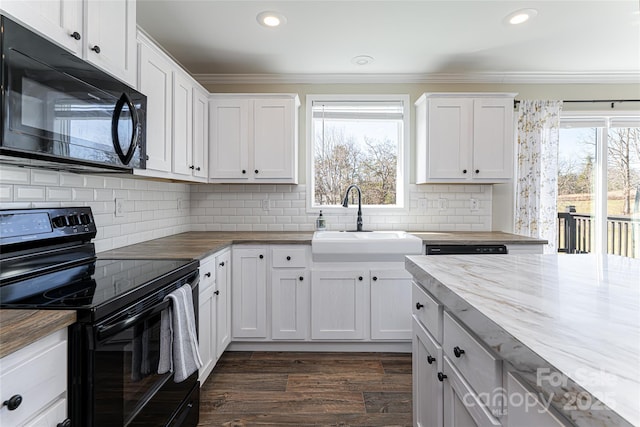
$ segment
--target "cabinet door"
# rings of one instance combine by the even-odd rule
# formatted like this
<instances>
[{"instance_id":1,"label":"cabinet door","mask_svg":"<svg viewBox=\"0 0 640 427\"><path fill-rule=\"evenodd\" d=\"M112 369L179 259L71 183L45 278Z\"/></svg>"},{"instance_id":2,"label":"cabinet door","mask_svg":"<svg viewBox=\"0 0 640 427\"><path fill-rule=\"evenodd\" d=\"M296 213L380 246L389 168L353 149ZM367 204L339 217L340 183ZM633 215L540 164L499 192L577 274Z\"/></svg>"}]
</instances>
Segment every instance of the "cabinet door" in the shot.
<instances>
[{"instance_id":1,"label":"cabinet door","mask_svg":"<svg viewBox=\"0 0 640 427\"><path fill-rule=\"evenodd\" d=\"M474 100L473 127L473 178L482 179L507 179L512 177L513 173L514 140L513 119L513 99L509 98L505 99L482 98Z\"/></svg>"},{"instance_id":2,"label":"cabinet door","mask_svg":"<svg viewBox=\"0 0 640 427\"><path fill-rule=\"evenodd\" d=\"M216 357L218 360L231 341L231 281L231 250L226 250L216 256L216 290L219 293L215 295L216 301L216 319L215 323L216 331Z\"/></svg>"},{"instance_id":3,"label":"cabinet door","mask_svg":"<svg viewBox=\"0 0 640 427\"><path fill-rule=\"evenodd\" d=\"M136 52L136 7L135 0L86 0L85 4L86 28L86 48L85 57L90 62L135 87L137 57Z\"/></svg>"},{"instance_id":4,"label":"cabinet door","mask_svg":"<svg viewBox=\"0 0 640 427\"><path fill-rule=\"evenodd\" d=\"M179 174L191 176L193 139L192 135L193 125L193 109L192 93L193 85L186 75L179 71L174 71L173 80L173 172Z\"/></svg>"},{"instance_id":5,"label":"cabinet door","mask_svg":"<svg viewBox=\"0 0 640 427\"><path fill-rule=\"evenodd\" d=\"M199 88L193 87L193 140L192 163L194 167L192 170L193 176L203 178L208 178L208 113L208 94L202 91Z\"/></svg>"},{"instance_id":6,"label":"cabinet door","mask_svg":"<svg viewBox=\"0 0 640 427\"><path fill-rule=\"evenodd\" d=\"M80 57L82 56L82 39L85 35L83 31L82 0L2 0L1 5L2 11L25 24Z\"/></svg>"},{"instance_id":7,"label":"cabinet door","mask_svg":"<svg viewBox=\"0 0 640 427\"><path fill-rule=\"evenodd\" d=\"M428 113L428 134L427 138L428 144L427 154L428 158L428 178L433 179L440 179L463 178L471 177L471 150L473 101L469 99L441 99L435 98L429 100Z\"/></svg>"},{"instance_id":8,"label":"cabinet door","mask_svg":"<svg viewBox=\"0 0 640 427\"><path fill-rule=\"evenodd\" d=\"M209 177L213 179L229 178L238 179L247 179L250 175L248 160L249 134L249 119L250 101L245 99L211 99L209 106L209 137L210 141L209 152Z\"/></svg>"},{"instance_id":9,"label":"cabinet door","mask_svg":"<svg viewBox=\"0 0 640 427\"><path fill-rule=\"evenodd\" d=\"M266 338L267 332L266 303L266 277L267 271L266 248L233 248L232 263L233 268L232 281L232 325L234 338Z\"/></svg>"},{"instance_id":10,"label":"cabinet door","mask_svg":"<svg viewBox=\"0 0 640 427\"><path fill-rule=\"evenodd\" d=\"M442 349L422 327L418 321L414 319L413 324L412 360L413 368L413 398L414 422L417 427L443 427L443 383L438 380L437 374L442 368Z\"/></svg>"},{"instance_id":11,"label":"cabinet door","mask_svg":"<svg viewBox=\"0 0 640 427\"><path fill-rule=\"evenodd\" d=\"M266 179L294 179L294 125L293 121L294 113L294 100L270 100L256 99L254 103L254 127L253 131L254 149L253 161L255 170L250 171L255 180Z\"/></svg>"},{"instance_id":12,"label":"cabinet door","mask_svg":"<svg viewBox=\"0 0 640 427\"><path fill-rule=\"evenodd\" d=\"M445 376L443 383L444 414L443 418L445 427L497 427L501 426L500 422L491 414L459 372L453 366L447 358L443 356L444 362L443 372Z\"/></svg>"},{"instance_id":13,"label":"cabinet door","mask_svg":"<svg viewBox=\"0 0 640 427\"><path fill-rule=\"evenodd\" d=\"M308 337L309 310L310 306L309 293L309 277L308 270L293 270L279 269L272 272L271 296L272 339L281 339L300 340Z\"/></svg>"},{"instance_id":14,"label":"cabinet door","mask_svg":"<svg viewBox=\"0 0 640 427\"><path fill-rule=\"evenodd\" d=\"M412 312L411 308L412 294L412 281L411 276L406 270L371 270L371 339L410 340L412 335Z\"/></svg>"},{"instance_id":15,"label":"cabinet door","mask_svg":"<svg viewBox=\"0 0 640 427\"><path fill-rule=\"evenodd\" d=\"M146 150L148 158L146 165L148 169L167 172L171 172L172 146L172 107L173 103L172 88L172 65L167 58L145 43L139 43L140 66L139 73L139 90L147 96Z\"/></svg>"},{"instance_id":16,"label":"cabinet door","mask_svg":"<svg viewBox=\"0 0 640 427\"><path fill-rule=\"evenodd\" d=\"M199 328L199 352L203 365L199 370L199 379L201 386L211 372L215 364L216 356L215 317L216 319L214 291L216 286L210 286L203 291L201 290L199 296L199 314L198 318Z\"/></svg>"},{"instance_id":17,"label":"cabinet door","mask_svg":"<svg viewBox=\"0 0 640 427\"><path fill-rule=\"evenodd\" d=\"M328 271L314 270L312 274L311 295L312 305L311 309L312 317L312 339L364 339L365 296L365 285L369 280L368 271L362 270L338 271Z\"/></svg>"}]
</instances>

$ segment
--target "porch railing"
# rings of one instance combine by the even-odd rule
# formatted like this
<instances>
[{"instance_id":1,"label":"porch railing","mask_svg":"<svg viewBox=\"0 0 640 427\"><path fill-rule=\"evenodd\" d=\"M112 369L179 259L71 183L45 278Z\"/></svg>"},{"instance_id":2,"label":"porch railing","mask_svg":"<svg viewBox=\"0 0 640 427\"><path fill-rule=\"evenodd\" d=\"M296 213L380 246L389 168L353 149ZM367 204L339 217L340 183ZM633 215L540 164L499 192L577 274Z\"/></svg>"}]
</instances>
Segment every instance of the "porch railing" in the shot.
<instances>
[{"instance_id":1,"label":"porch railing","mask_svg":"<svg viewBox=\"0 0 640 427\"><path fill-rule=\"evenodd\" d=\"M567 253L587 253L592 252L594 248L593 235L595 230L594 217L588 214L583 214L572 212L558 212L558 229L557 244L558 252ZM607 221L607 229L608 243L607 253L629 257L638 257L637 247L640 243L640 220L622 216L608 216Z\"/></svg>"}]
</instances>

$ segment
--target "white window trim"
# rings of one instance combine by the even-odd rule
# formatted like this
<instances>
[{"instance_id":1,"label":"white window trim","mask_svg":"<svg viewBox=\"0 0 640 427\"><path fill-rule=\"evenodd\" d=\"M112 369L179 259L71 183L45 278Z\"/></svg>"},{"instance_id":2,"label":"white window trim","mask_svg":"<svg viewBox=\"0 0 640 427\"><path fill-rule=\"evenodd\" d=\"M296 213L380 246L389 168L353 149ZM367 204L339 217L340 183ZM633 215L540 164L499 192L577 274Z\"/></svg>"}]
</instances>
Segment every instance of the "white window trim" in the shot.
<instances>
[{"instance_id":1,"label":"white window trim","mask_svg":"<svg viewBox=\"0 0 640 427\"><path fill-rule=\"evenodd\" d=\"M321 210L325 213L345 214L357 211L357 205L350 204L348 208L328 206L312 206L315 189L313 167L313 141L312 108L313 102L320 101L401 101L403 105L403 139L398 148L399 164L396 194L397 200L402 198L402 204L393 206L373 205L362 206L368 212L381 214L402 213L406 214L409 210L409 184L410 166L409 162L410 146L410 119L411 115L410 104L410 96L406 94L382 94L378 95L368 94L356 94L352 95L334 94L327 95L311 94L306 96L306 166L306 180L307 184L306 199L306 213L311 214L317 214Z\"/></svg>"}]
</instances>

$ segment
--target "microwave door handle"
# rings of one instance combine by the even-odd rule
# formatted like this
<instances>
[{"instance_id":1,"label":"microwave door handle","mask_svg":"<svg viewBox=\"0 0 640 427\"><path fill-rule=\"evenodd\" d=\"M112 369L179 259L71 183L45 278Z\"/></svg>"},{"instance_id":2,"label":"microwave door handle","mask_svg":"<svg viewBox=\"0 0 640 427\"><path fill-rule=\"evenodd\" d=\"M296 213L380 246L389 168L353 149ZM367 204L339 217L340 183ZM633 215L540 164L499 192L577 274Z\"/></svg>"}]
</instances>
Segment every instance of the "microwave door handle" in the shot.
<instances>
[{"instance_id":1,"label":"microwave door handle","mask_svg":"<svg viewBox=\"0 0 640 427\"><path fill-rule=\"evenodd\" d=\"M143 312L112 324L102 325L97 326L97 335L99 342L118 333L119 332L145 320L168 308L171 303L171 300L167 300Z\"/></svg>"},{"instance_id":2,"label":"microwave door handle","mask_svg":"<svg viewBox=\"0 0 640 427\"><path fill-rule=\"evenodd\" d=\"M112 118L112 139L114 148L123 165L128 165L135 154L135 150L138 144L138 118L133 104L127 94L123 93L116 104ZM130 109L133 124L131 138L127 152L125 154L121 147L118 132L118 124L120 120L120 115L125 105Z\"/></svg>"}]
</instances>

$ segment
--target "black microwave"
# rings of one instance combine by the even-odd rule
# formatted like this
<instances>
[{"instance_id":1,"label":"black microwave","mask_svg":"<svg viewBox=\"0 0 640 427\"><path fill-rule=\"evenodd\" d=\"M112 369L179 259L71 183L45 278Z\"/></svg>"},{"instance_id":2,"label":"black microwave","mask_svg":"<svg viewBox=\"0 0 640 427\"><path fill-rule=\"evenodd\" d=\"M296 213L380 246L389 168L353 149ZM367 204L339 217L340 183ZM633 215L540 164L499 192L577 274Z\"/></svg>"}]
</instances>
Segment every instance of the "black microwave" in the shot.
<instances>
[{"instance_id":1,"label":"black microwave","mask_svg":"<svg viewBox=\"0 0 640 427\"><path fill-rule=\"evenodd\" d=\"M132 173L134 168L144 169L146 165L145 135L146 97L127 85L62 48L4 16L0 16L1 74L1 123L0 162L24 166L40 167L81 172L119 172Z\"/></svg>"}]
</instances>

